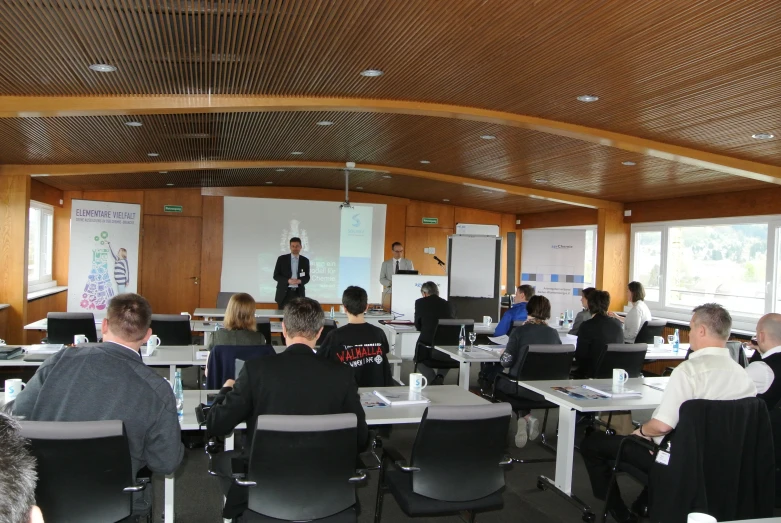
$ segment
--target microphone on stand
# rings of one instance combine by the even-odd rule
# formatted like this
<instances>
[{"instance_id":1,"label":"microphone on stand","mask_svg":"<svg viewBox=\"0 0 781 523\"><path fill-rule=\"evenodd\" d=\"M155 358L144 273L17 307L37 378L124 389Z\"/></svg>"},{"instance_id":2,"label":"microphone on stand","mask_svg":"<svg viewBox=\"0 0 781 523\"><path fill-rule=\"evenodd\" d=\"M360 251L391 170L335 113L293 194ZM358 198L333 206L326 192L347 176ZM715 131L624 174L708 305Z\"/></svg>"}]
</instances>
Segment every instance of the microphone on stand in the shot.
<instances>
[{"instance_id":1,"label":"microphone on stand","mask_svg":"<svg viewBox=\"0 0 781 523\"><path fill-rule=\"evenodd\" d=\"M444 262L435 255L432 257L437 261L440 266L444 266L445 264L445 262Z\"/></svg>"}]
</instances>

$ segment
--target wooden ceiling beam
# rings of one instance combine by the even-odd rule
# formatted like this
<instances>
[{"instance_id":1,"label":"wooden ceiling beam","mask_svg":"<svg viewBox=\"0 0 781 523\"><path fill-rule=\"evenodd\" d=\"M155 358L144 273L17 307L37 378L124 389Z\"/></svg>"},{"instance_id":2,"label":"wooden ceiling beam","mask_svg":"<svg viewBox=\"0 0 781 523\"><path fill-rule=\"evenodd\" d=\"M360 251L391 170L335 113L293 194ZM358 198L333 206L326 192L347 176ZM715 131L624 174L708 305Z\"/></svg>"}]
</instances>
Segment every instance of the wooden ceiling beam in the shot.
<instances>
[{"instance_id":1,"label":"wooden ceiling beam","mask_svg":"<svg viewBox=\"0 0 781 523\"><path fill-rule=\"evenodd\" d=\"M283 168L306 168L345 169L345 164L341 162L291 161L282 160L254 161L221 161L207 160L187 162L155 162L104 164L86 164L0 165L0 175L64 176L73 175L90 175L136 173L148 173L216 169ZM358 163L353 170L369 171L402 175L455 184L466 185L513 195L583 207L619 210L624 208L621 203L577 195L518 186L510 184L487 181L461 176L390 166Z\"/></svg>"},{"instance_id":2,"label":"wooden ceiling beam","mask_svg":"<svg viewBox=\"0 0 781 523\"><path fill-rule=\"evenodd\" d=\"M0 118L125 115L154 114L292 111L336 111L389 113L461 119L522 128L576 139L751 179L771 183L781 184L781 166L762 163L574 124L525 115L471 107L400 100L345 98L239 96L215 95L171 96L146 96L77 97L40 97L0 96Z\"/></svg>"}]
</instances>

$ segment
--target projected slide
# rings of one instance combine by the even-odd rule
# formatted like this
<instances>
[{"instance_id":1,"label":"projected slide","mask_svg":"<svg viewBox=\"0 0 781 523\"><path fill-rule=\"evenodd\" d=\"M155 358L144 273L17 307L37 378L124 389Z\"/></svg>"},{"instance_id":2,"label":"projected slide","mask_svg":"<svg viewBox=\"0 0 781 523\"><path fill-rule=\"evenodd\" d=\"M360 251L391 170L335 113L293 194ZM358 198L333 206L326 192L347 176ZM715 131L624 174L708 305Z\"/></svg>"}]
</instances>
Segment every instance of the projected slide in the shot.
<instances>
[{"instance_id":1,"label":"projected slide","mask_svg":"<svg viewBox=\"0 0 781 523\"><path fill-rule=\"evenodd\" d=\"M343 289L350 285L359 285L367 290L370 302L381 302L381 288L379 281L379 271L383 259L386 205L373 204L354 204L352 209L340 209L338 202L224 197L224 228L221 290L227 292L248 292L259 302L273 302L276 288L272 275L277 258L289 252L289 238L298 236L302 241L302 252L311 262L311 281L306 287L306 295L325 303L339 303Z\"/></svg>"}]
</instances>

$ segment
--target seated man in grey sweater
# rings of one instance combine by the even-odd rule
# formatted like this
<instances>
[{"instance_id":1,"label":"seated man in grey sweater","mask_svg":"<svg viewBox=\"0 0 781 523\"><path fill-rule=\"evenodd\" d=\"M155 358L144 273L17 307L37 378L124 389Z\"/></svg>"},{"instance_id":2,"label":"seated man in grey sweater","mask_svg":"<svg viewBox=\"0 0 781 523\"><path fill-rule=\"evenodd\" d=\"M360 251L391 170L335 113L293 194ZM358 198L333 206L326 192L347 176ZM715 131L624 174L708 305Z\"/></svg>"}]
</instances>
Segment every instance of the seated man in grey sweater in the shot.
<instances>
[{"instance_id":1,"label":"seated man in grey sweater","mask_svg":"<svg viewBox=\"0 0 781 523\"><path fill-rule=\"evenodd\" d=\"M144 364L138 350L151 335L151 308L147 300L136 294L127 293L116 296L109 303L107 315L102 324L103 343L67 347L45 361L16 399L13 408L13 415L34 421L80 421L123 420L128 437L133 474L145 466L157 473L170 474L177 468L183 458L184 448L182 444L174 394L169 383Z\"/></svg>"}]
</instances>

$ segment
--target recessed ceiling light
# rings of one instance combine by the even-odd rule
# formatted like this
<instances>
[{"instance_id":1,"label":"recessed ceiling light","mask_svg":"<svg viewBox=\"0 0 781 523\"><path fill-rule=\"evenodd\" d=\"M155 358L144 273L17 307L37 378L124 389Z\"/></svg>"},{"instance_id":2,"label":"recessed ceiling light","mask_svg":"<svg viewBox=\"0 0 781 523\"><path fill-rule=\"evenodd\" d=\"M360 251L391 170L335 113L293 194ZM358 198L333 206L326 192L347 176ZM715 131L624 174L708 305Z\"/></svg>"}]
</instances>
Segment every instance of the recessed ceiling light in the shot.
<instances>
[{"instance_id":1,"label":"recessed ceiling light","mask_svg":"<svg viewBox=\"0 0 781 523\"><path fill-rule=\"evenodd\" d=\"M534 179L534 182L543 184L548 183L548 180L539 178L538 179Z\"/></svg>"},{"instance_id":2,"label":"recessed ceiling light","mask_svg":"<svg viewBox=\"0 0 781 523\"><path fill-rule=\"evenodd\" d=\"M583 102L594 102L599 100L599 97L594 95L579 95L581 96L577 96L577 100Z\"/></svg>"},{"instance_id":3,"label":"recessed ceiling light","mask_svg":"<svg viewBox=\"0 0 781 523\"><path fill-rule=\"evenodd\" d=\"M451 200L447 199L444 199L441 201L445 202L449 202Z\"/></svg>"},{"instance_id":4,"label":"recessed ceiling light","mask_svg":"<svg viewBox=\"0 0 781 523\"><path fill-rule=\"evenodd\" d=\"M383 178L388 179L392 178L392 176L390 175L383 175Z\"/></svg>"},{"instance_id":5,"label":"recessed ceiling light","mask_svg":"<svg viewBox=\"0 0 781 523\"><path fill-rule=\"evenodd\" d=\"M628 166L632 166L636 165L636 162L632 161L621 161L622 165Z\"/></svg>"},{"instance_id":6,"label":"recessed ceiling light","mask_svg":"<svg viewBox=\"0 0 781 523\"><path fill-rule=\"evenodd\" d=\"M148 156L151 157L155 157L159 156L159 153L153 152L148 153Z\"/></svg>"},{"instance_id":7,"label":"recessed ceiling light","mask_svg":"<svg viewBox=\"0 0 781 523\"><path fill-rule=\"evenodd\" d=\"M278 168L280 169L276 169L276 172L284 172L285 170L286 169Z\"/></svg>"},{"instance_id":8,"label":"recessed ceiling light","mask_svg":"<svg viewBox=\"0 0 781 523\"><path fill-rule=\"evenodd\" d=\"M383 71L376 69L368 69L361 72L360 75L366 77L378 77L383 75L384 73Z\"/></svg>"},{"instance_id":9,"label":"recessed ceiling light","mask_svg":"<svg viewBox=\"0 0 781 523\"><path fill-rule=\"evenodd\" d=\"M484 193L491 193L492 191L485 189L487 190L483 190Z\"/></svg>"},{"instance_id":10,"label":"recessed ceiling light","mask_svg":"<svg viewBox=\"0 0 781 523\"><path fill-rule=\"evenodd\" d=\"M420 163L423 164L430 164L431 162L427 160L420 160Z\"/></svg>"},{"instance_id":11,"label":"recessed ceiling light","mask_svg":"<svg viewBox=\"0 0 781 523\"><path fill-rule=\"evenodd\" d=\"M334 124L334 122L325 120L315 123L317 124L315 125L324 126L330 126Z\"/></svg>"},{"instance_id":12,"label":"recessed ceiling light","mask_svg":"<svg viewBox=\"0 0 781 523\"><path fill-rule=\"evenodd\" d=\"M767 140L772 139L776 136L773 134L768 132L765 132L761 133L757 133L752 135L752 138L759 140Z\"/></svg>"},{"instance_id":13,"label":"recessed ceiling light","mask_svg":"<svg viewBox=\"0 0 781 523\"><path fill-rule=\"evenodd\" d=\"M290 153L293 155L301 155L304 153L299 151L295 151Z\"/></svg>"},{"instance_id":14,"label":"recessed ceiling light","mask_svg":"<svg viewBox=\"0 0 781 523\"><path fill-rule=\"evenodd\" d=\"M108 64L104 64L99 63L95 64L91 64L88 69L98 72L113 72L117 70L115 66Z\"/></svg>"},{"instance_id":15,"label":"recessed ceiling light","mask_svg":"<svg viewBox=\"0 0 781 523\"><path fill-rule=\"evenodd\" d=\"M494 140L496 137L493 135L481 135L480 138L486 140Z\"/></svg>"},{"instance_id":16,"label":"recessed ceiling light","mask_svg":"<svg viewBox=\"0 0 781 523\"><path fill-rule=\"evenodd\" d=\"M356 186L356 190L363 190L363 187L359 186L357 188Z\"/></svg>"},{"instance_id":17,"label":"recessed ceiling light","mask_svg":"<svg viewBox=\"0 0 781 523\"><path fill-rule=\"evenodd\" d=\"M166 174L169 172L167 171L159 171L160 174Z\"/></svg>"},{"instance_id":18,"label":"recessed ceiling light","mask_svg":"<svg viewBox=\"0 0 781 523\"><path fill-rule=\"evenodd\" d=\"M271 181L268 181L264 183L268 184L273 184L273 182Z\"/></svg>"},{"instance_id":19,"label":"recessed ceiling light","mask_svg":"<svg viewBox=\"0 0 781 523\"><path fill-rule=\"evenodd\" d=\"M139 127L143 125L142 122L136 121L129 121L124 123L126 124L124 125L131 127Z\"/></svg>"},{"instance_id":20,"label":"recessed ceiling light","mask_svg":"<svg viewBox=\"0 0 781 523\"><path fill-rule=\"evenodd\" d=\"M168 183L165 185L170 186L174 186L174 183Z\"/></svg>"}]
</instances>

